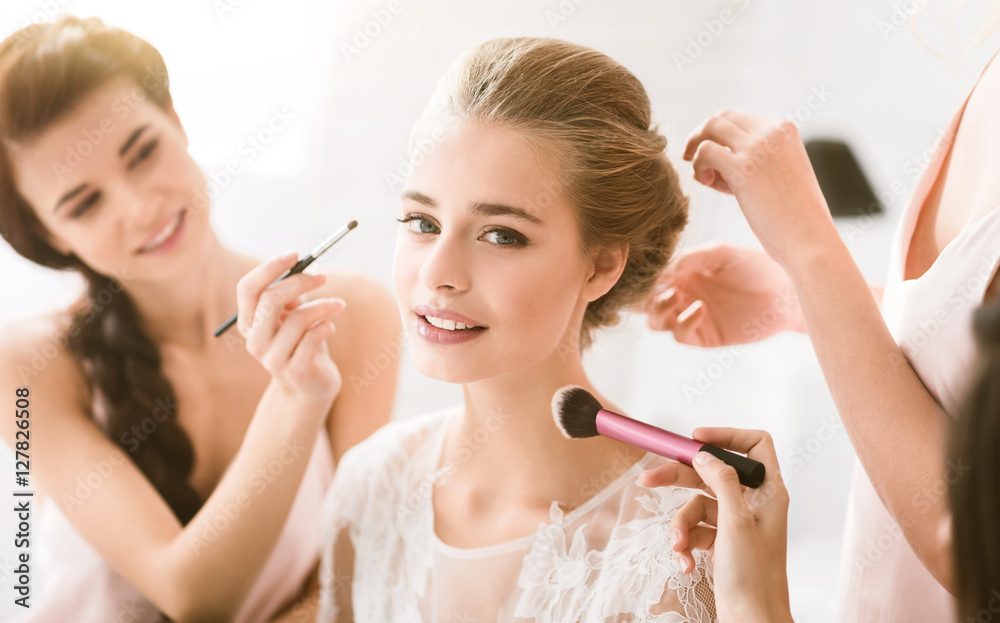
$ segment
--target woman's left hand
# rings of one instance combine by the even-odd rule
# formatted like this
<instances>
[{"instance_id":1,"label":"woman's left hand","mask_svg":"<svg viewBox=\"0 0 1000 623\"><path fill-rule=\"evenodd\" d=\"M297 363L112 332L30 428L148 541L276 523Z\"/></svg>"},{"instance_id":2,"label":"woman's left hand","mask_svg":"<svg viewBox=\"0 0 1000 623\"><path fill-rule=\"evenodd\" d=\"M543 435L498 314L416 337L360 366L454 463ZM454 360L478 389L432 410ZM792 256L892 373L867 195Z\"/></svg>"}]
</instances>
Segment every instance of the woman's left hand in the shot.
<instances>
[{"instance_id":1,"label":"woman's left hand","mask_svg":"<svg viewBox=\"0 0 1000 623\"><path fill-rule=\"evenodd\" d=\"M709 118L690 135L683 157L693 163L695 179L704 185L735 196L749 224L769 255L786 268L793 257L808 250L808 245L824 243L832 235L838 237L830 213L796 126L791 121L771 119L737 112L723 111Z\"/></svg>"},{"instance_id":2,"label":"woman's left hand","mask_svg":"<svg viewBox=\"0 0 1000 623\"><path fill-rule=\"evenodd\" d=\"M696 455L693 469L680 463L667 463L641 474L639 483L644 486L678 486L701 489L710 496L697 494L678 511L671 522L674 555L685 572L692 572L695 564L692 550L699 549L711 552L714 560L714 588L719 622L791 622L786 569L788 495L783 484L772 439L767 432L729 428L698 428L692 436L699 441L745 454L766 465L765 481L757 489L743 488L734 469L711 454L700 452Z\"/></svg>"}]
</instances>

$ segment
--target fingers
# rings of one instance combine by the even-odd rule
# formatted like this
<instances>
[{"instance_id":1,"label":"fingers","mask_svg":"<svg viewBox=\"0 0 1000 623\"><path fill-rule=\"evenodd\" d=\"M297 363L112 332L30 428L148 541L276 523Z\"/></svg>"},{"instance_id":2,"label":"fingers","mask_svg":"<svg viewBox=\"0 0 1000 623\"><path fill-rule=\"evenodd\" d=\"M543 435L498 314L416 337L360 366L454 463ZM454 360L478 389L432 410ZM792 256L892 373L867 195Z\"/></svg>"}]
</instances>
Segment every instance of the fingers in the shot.
<instances>
[{"instance_id":1,"label":"fingers","mask_svg":"<svg viewBox=\"0 0 1000 623\"><path fill-rule=\"evenodd\" d=\"M716 499L714 509L718 515L725 517L727 522L753 521L753 516L743 498L743 488L740 484L738 475L735 469L707 452L698 452L693 462L694 467L705 483L711 490ZM717 521L711 523L718 525Z\"/></svg>"},{"instance_id":2,"label":"fingers","mask_svg":"<svg viewBox=\"0 0 1000 623\"><path fill-rule=\"evenodd\" d=\"M702 427L694 430L691 436L696 440L729 450L744 454L764 464L768 474L780 472L773 440L767 431L717 427Z\"/></svg>"},{"instance_id":3,"label":"fingers","mask_svg":"<svg viewBox=\"0 0 1000 623\"><path fill-rule=\"evenodd\" d=\"M699 145L705 141L711 141L732 150L744 149L750 142L751 138L747 131L726 117L716 115L709 118L691 133L687 141L683 157L686 161L692 159Z\"/></svg>"},{"instance_id":4,"label":"fingers","mask_svg":"<svg viewBox=\"0 0 1000 623\"><path fill-rule=\"evenodd\" d=\"M258 266L242 277L237 284L237 299L239 318L237 327L245 337L252 324L260 294L266 287L287 270L295 264L295 252L289 252L283 255L271 259Z\"/></svg>"},{"instance_id":5,"label":"fingers","mask_svg":"<svg viewBox=\"0 0 1000 623\"><path fill-rule=\"evenodd\" d=\"M686 546L687 547L680 549L675 541L674 546L675 558L681 568L685 573L689 573L693 572L696 564L693 554L694 550L698 549L706 551L710 551L714 545L717 533L717 529L712 527L704 526L696 526L688 532Z\"/></svg>"},{"instance_id":6,"label":"fingers","mask_svg":"<svg viewBox=\"0 0 1000 623\"><path fill-rule=\"evenodd\" d=\"M638 483L645 487L674 486L693 489L700 489L708 493L709 490L702 479L692 467L676 462L667 462L639 475Z\"/></svg>"},{"instance_id":7,"label":"fingers","mask_svg":"<svg viewBox=\"0 0 1000 623\"><path fill-rule=\"evenodd\" d=\"M725 193L732 194L731 185L727 182L731 176L738 174L738 167L736 156L723 146L710 140L706 140L697 145L692 161L695 179L704 185Z\"/></svg>"},{"instance_id":8,"label":"fingers","mask_svg":"<svg viewBox=\"0 0 1000 623\"><path fill-rule=\"evenodd\" d=\"M703 301L697 300L678 314L671 329L677 341L684 344L696 344L707 347L715 346L705 342L705 335L700 331L708 315L707 309Z\"/></svg>"},{"instance_id":9,"label":"fingers","mask_svg":"<svg viewBox=\"0 0 1000 623\"><path fill-rule=\"evenodd\" d=\"M303 339L308 330L327 317L343 310L346 304L340 299L319 299L304 304L288 313L267 349L267 353L262 362L267 369L273 373L288 362L293 357L293 352ZM250 339L260 339L257 335L252 334ZM332 334L331 330L327 337Z\"/></svg>"},{"instance_id":10,"label":"fingers","mask_svg":"<svg viewBox=\"0 0 1000 623\"><path fill-rule=\"evenodd\" d=\"M696 494L677 511L671 520L670 525L671 533L674 537L674 550L679 551L688 549L690 531L703 522L712 526L717 524L719 508L718 503L715 499L701 494Z\"/></svg>"}]
</instances>

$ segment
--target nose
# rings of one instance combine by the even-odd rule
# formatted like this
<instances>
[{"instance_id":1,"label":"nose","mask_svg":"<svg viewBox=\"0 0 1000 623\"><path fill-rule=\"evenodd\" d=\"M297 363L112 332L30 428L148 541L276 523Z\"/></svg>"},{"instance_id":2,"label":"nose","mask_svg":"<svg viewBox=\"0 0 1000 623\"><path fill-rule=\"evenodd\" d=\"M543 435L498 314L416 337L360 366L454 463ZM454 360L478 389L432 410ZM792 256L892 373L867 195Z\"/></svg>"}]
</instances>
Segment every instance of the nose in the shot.
<instances>
[{"instance_id":1,"label":"nose","mask_svg":"<svg viewBox=\"0 0 1000 623\"><path fill-rule=\"evenodd\" d=\"M429 243L430 248L425 256L419 271L419 278L422 284L431 292L462 292L468 290L471 284L470 271L471 259L468 246L460 236L441 234L433 242Z\"/></svg>"},{"instance_id":2,"label":"nose","mask_svg":"<svg viewBox=\"0 0 1000 623\"><path fill-rule=\"evenodd\" d=\"M161 219L166 216L163 209L164 197L158 193L153 193L146 189L126 183L119 185L116 194L118 199L123 207L123 211L127 224L138 233L148 233L159 224Z\"/></svg>"}]
</instances>

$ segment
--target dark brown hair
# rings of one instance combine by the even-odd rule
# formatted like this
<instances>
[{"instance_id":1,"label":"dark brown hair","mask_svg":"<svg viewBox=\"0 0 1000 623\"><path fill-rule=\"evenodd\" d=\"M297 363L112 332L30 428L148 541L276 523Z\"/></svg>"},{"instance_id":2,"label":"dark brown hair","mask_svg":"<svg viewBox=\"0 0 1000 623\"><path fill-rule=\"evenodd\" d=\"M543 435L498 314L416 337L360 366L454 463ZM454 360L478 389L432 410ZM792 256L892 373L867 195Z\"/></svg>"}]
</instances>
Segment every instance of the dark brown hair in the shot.
<instances>
[{"instance_id":1,"label":"dark brown hair","mask_svg":"<svg viewBox=\"0 0 1000 623\"><path fill-rule=\"evenodd\" d=\"M971 468L949 486L949 494L952 517L952 533L955 569L954 583L958 600L959 620L979 620L976 615L983 610L996 615L993 604L1000 606L1000 450L1000 319L1000 302L991 302L978 309L974 317L974 325L981 352L981 365L956 421L950 439L949 456L953 462L961 462Z\"/></svg>"},{"instance_id":2,"label":"dark brown hair","mask_svg":"<svg viewBox=\"0 0 1000 623\"><path fill-rule=\"evenodd\" d=\"M113 276L100 275L72 254L63 254L49 243L49 233L16 187L8 146L34 138L96 90L116 78L126 77L145 90L147 99L164 110L172 108L163 58L150 44L135 35L107 25L97 18L83 19L69 16L52 23L29 25L0 43L0 233L17 253L40 266L79 272L87 284L86 299L77 306L66 342L84 372L91 398L91 417L111 439L124 448L182 522L188 523L202 503L188 481L194 462L193 445L178 423L176 410L160 416L158 406L178 404L173 387L162 371L159 348L142 329L135 304ZM125 442L128 433L156 413L157 429L140 443L135 439Z\"/></svg>"},{"instance_id":3,"label":"dark brown hair","mask_svg":"<svg viewBox=\"0 0 1000 623\"><path fill-rule=\"evenodd\" d=\"M492 39L461 58L447 73L414 131L414 140L421 137L424 122L433 124L443 119L485 121L520 130L560 157L560 189L575 207L583 253L602 248L629 247L627 262L621 277L608 293L588 305L581 329L580 348L589 347L594 329L618 323L620 309L644 302L669 258L687 221L688 201L681 189L677 173L665 157L666 139L653 124L650 100L642 84L628 69L599 51L564 41L550 38Z\"/></svg>"}]
</instances>

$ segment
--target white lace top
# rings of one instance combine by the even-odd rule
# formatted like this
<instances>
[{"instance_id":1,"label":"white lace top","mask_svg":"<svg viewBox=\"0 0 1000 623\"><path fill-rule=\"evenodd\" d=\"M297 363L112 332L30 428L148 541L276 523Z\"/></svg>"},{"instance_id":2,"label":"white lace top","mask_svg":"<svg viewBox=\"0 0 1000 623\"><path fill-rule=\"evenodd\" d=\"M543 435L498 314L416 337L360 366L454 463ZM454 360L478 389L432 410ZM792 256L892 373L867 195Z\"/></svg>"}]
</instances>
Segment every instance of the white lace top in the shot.
<instances>
[{"instance_id":1,"label":"white lace top","mask_svg":"<svg viewBox=\"0 0 1000 623\"><path fill-rule=\"evenodd\" d=\"M706 623L716 621L711 564L707 556L697 551L697 569L690 575L683 574L672 555L668 521L693 493L676 487L646 489L634 483L640 472L668 460L649 453L584 504L566 513L556 500L551 504L550 522L525 537L490 547L463 549L446 545L435 535L432 496L434 484L451 473L455 466L438 466L449 420L462 414L461 407L389 424L344 455L323 505L320 623L347 619L359 622L440 622L461 623L535 621L541 623L606 622Z\"/></svg>"}]
</instances>

